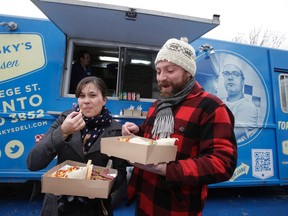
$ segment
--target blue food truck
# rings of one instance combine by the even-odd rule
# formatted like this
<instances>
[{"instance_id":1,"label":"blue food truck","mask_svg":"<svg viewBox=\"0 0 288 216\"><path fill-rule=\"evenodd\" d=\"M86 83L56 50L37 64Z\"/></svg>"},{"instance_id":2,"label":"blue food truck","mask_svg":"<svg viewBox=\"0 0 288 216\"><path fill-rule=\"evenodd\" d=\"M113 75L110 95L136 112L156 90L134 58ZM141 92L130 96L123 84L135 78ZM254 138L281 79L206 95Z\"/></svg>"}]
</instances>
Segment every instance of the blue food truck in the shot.
<instances>
[{"instance_id":1,"label":"blue food truck","mask_svg":"<svg viewBox=\"0 0 288 216\"><path fill-rule=\"evenodd\" d=\"M169 38L186 36L195 49L197 56L197 69L196 78L205 89L223 99L234 113L236 122L235 129L238 146L238 164L233 176L229 181L210 186L213 187L288 185L288 51L202 38L202 36L220 24L219 15L213 15L212 20L175 14L74 0L59 1L53 0L31 0L49 19L40 19L0 15L0 165L0 182L24 182L28 180L40 180L42 174L56 164L52 163L46 169L36 172L27 171L26 158L31 148L36 145L52 123L62 111L72 108L77 101L70 87L72 65L77 59L77 53L83 50L88 51L91 57L92 75L100 77L106 82L109 93L107 106L118 122L132 121L139 124L144 120L148 109L158 96L155 76L154 59L162 44ZM237 76L241 76L241 87L244 97L232 104L227 99L230 95L232 80ZM228 64L240 69L241 73L225 71Z\"/></svg>"}]
</instances>

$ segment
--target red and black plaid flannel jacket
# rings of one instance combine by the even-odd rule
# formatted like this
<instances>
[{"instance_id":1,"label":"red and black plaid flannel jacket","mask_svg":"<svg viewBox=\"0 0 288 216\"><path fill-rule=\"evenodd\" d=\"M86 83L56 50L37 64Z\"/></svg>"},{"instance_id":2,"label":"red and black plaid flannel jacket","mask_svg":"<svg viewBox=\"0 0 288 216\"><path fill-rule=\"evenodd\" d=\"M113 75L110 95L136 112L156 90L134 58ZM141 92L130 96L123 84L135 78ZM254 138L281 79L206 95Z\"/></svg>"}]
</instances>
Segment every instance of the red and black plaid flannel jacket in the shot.
<instances>
[{"instance_id":1,"label":"red and black plaid flannel jacket","mask_svg":"<svg viewBox=\"0 0 288 216\"><path fill-rule=\"evenodd\" d=\"M215 96L204 91L197 81L191 92L181 104L173 109L174 117L174 132L171 136L179 139L176 143L178 149L176 160L168 163L166 177L142 170L135 167L128 187L128 197L130 201L137 196L138 200L138 215L173 216L201 216L203 210L208 190L208 184L229 180L233 173L237 163L237 146L234 131L234 117L232 113L220 99ZM140 127L139 135L147 138L151 138L151 132L157 112L157 100L149 110L145 121Z\"/></svg>"}]
</instances>

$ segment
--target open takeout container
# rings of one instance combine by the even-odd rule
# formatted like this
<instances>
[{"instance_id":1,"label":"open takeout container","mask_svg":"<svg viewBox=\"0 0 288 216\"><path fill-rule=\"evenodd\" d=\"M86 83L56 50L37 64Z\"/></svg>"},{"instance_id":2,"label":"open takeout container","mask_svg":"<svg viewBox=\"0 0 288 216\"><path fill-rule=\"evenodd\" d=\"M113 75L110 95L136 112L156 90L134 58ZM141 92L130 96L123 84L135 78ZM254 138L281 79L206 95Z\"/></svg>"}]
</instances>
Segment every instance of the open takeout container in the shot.
<instances>
[{"instance_id":1,"label":"open takeout container","mask_svg":"<svg viewBox=\"0 0 288 216\"><path fill-rule=\"evenodd\" d=\"M86 167L86 163L81 163L69 160L62 163L57 165L42 175L41 184L41 193L50 193L56 195L70 195L87 197L91 199L96 198L107 198L114 183L115 179L117 175L117 170L109 168L97 166L93 166L93 169L103 170L104 169L108 169L109 171L108 173L114 176L114 178L110 180L105 180L81 179L67 178L53 177L51 176L54 172L60 169L66 165L77 166L82 167Z\"/></svg>"},{"instance_id":2,"label":"open takeout container","mask_svg":"<svg viewBox=\"0 0 288 216\"><path fill-rule=\"evenodd\" d=\"M106 154L109 156L113 156L124 159L130 162L135 163L135 162L146 165L147 164L156 164L173 161L176 159L177 150L177 146L173 145L173 146L169 145L165 146L166 145L158 145L153 142L155 144L148 144L150 145L133 143L125 141L120 141L124 138L133 138L139 136L130 135L132 136L122 136L105 138L101 138L101 153ZM138 137L144 140L153 141L142 137Z\"/></svg>"}]
</instances>

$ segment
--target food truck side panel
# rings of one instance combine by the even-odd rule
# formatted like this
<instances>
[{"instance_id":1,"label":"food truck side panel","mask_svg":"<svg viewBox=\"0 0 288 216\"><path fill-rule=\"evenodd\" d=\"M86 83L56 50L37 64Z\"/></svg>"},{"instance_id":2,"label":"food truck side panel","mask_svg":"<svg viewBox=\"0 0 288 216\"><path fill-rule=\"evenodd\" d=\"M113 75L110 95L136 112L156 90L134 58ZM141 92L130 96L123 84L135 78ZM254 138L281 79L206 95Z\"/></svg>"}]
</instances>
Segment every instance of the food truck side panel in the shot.
<instances>
[{"instance_id":1,"label":"food truck side panel","mask_svg":"<svg viewBox=\"0 0 288 216\"><path fill-rule=\"evenodd\" d=\"M283 76L286 78L288 63L284 60L288 58L287 51L235 43L201 38L192 43L196 49L204 46L204 50L198 49L197 66L198 66L196 78L202 85L207 90L215 94L225 101L234 114L235 118L235 133L237 138L238 148L238 164L233 176L229 181L211 186L219 187L228 186L239 186L282 185L287 184L288 171L287 166L287 141L288 136L287 132L286 123L288 119L287 111L285 106L280 104L281 94L284 98L284 91L280 94L279 87L279 76L282 77L282 82L284 82ZM226 64L231 64L235 65L241 69L244 75L244 95L245 103L250 104L248 109L239 116L239 110L233 106L233 104L226 101L227 95L227 91L225 87L225 79L222 73ZM238 130L243 129L248 131L246 137L236 135ZM257 115L250 118L252 106L257 109ZM237 104L237 106L245 109L242 104ZM287 85L282 85L282 89L287 89ZM283 100L287 101L287 94Z\"/></svg>"},{"instance_id":2,"label":"food truck side panel","mask_svg":"<svg viewBox=\"0 0 288 216\"><path fill-rule=\"evenodd\" d=\"M18 22L18 30L10 31L8 26L1 28L0 77L0 135L1 139L0 148L0 181L25 181L31 179L39 179L46 169L38 172L29 172L26 167L26 158L30 150L47 130L58 115L49 115L50 111L61 111L72 108L75 98L61 96L61 86L64 68L66 48L66 37L51 21L35 20L13 17L13 21ZM239 158L237 168L230 181L210 186L215 187L277 185L287 185L288 173L287 132L286 121L288 123L285 100L280 100L281 96L280 86L285 89L288 52L277 50L222 41L201 38L191 43L197 51L197 79L205 89L217 95L223 99L227 97L222 74L223 66L227 61L242 67L245 78L245 95L257 108L258 113L256 126L246 122L236 122L236 128L252 128L249 137L238 141ZM119 116L120 111L132 105L136 106L141 105L146 112L152 102L119 100L109 98L107 105L114 117L122 123L126 121L142 122L145 118L135 118ZM197 49L206 44L210 44L210 49L205 50ZM1 16L1 21L10 22L12 18Z\"/></svg>"},{"instance_id":3,"label":"food truck side panel","mask_svg":"<svg viewBox=\"0 0 288 216\"><path fill-rule=\"evenodd\" d=\"M42 134L44 134L54 120L53 116L47 115L47 111L53 107L58 103L56 99L59 98L59 90L61 83L66 42L65 41L65 35L51 22L47 20L37 20L4 16L0 16L1 22L8 23L12 21L18 25L16 30L12 31L7 25L0 28L0 123L0 182L11 181L25 181L28 179L39 178L42 172L29 172L26 167L26 158L31 147L36 144Z\"/></svg>"}]
</instances>

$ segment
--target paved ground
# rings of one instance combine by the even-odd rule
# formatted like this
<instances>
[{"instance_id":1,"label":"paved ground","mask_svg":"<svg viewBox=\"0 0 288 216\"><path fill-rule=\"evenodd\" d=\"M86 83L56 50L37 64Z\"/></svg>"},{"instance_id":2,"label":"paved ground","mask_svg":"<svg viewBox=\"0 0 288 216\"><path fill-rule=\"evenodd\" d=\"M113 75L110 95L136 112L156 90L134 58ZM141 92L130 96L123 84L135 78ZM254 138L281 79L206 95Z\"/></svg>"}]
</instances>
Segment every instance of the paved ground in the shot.
<instances>
[{"instance_id":1,"label":"paved ground","mask_svg":"<svg viewBox=\"0 0 288 216\"><path fill-rule=\"evenodd\" d=\"M209 190L209 194L203 216L265 216L267 215L284 216L288 215L287 211L288 201L288 186L281 187L264 187L242 188L232 188L218 189L214 188ZM28 182L24 184L0 184L0 216L38 216L40 211L43 196L40 193L33 201L29 201L32 188L32 184ZM128 208L125 205L124 200L115 210L114 216L125 216L134 215L134 205Z\"/></svg>"}]
</instances>

